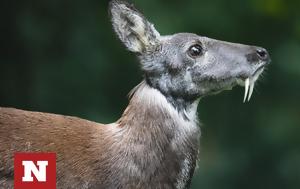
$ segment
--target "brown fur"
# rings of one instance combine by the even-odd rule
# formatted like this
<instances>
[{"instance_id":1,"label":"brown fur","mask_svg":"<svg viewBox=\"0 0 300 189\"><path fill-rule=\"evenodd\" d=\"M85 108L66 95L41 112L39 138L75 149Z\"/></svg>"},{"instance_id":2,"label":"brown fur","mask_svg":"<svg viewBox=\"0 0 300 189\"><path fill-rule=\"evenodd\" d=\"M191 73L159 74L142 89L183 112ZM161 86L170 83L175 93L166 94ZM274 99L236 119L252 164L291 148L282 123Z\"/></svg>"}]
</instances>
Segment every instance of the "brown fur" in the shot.
<instances>
[{"instance_id":1,"label":"brown fur","mask_svg":"<svg viewBox=\"0 0 300 189\"><path fill-rule=\"evenodd\" d=\"M71 185L84 181L83 174L85 178L93 178L93 165L98 159L99 154L106 150L104 146L98 143L104 143L105 140L95 140L99 138L105 139L104 135L109 135L109 130L105 129L104 125L73 117L52 114L35 112L24 111L10 108L0 108L0 161L0 167L5 169L1 171L1 175L13 175L13 156L15 152L57 152L57 166L58 182L63 181L65 186L69 183L74 183ZM0 184L11 186L13 184L0 177ZM100 145L102 148L97 150L92 147ZM68 172L74 174L67 174Z\"/></svg>"}]
</instances>

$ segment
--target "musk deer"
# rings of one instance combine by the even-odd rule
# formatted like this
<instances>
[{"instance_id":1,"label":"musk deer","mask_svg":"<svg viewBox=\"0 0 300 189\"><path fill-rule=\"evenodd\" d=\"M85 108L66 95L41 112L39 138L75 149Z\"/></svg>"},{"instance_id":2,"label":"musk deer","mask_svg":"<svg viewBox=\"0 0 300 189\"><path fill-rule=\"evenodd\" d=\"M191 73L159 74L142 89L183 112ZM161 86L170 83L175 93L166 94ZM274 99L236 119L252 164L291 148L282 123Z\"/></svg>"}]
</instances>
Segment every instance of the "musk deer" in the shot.
<instances>
[{"instance_id":1,"label":"musk deer","mask_svg":"<svg viewBox=\"0 0 300 189\"><path fill-rule=\"evenodd\" d=\"M13 188L13 162L14 152L55 152L57 156L57 187L63 189L98 188L125 189L142 188L181 189L189 187L199 153L199 145L200 131L197 118L197 106L200 98L240 85L245 87L244 101L250 100L255 82L270 60L268 53L264 48L232 43L216 40L190 33L179 33L162 37L155 28L141 13L128 3L122 1L112 0L109 6L113 28L119 38L125 45L129 51L133 52L138 56L140 65L144 75L144 80L131 92L129 104L120 119L114 123L106 125L72 117L47 113L25 111L11 108L0 108L0 188Z\"/></svg>"}]
</instances>

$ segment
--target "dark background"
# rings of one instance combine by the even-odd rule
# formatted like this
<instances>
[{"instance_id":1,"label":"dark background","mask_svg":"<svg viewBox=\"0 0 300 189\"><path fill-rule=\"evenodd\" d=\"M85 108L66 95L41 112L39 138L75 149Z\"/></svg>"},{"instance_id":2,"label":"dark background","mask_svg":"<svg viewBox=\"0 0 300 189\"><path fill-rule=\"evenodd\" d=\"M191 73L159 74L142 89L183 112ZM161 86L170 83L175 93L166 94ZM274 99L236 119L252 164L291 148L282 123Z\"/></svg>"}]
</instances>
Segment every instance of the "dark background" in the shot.
<instances>
[{"instance_id":1,"label":"dark background","mask_svg":"<svg viewBox=\"0 0 300 189\"><path fill-rule=\"evenodd\" d=\"M215 189L234 189L299 188L300 184L300 16L300 1L278 0L175 0L171 1L155 0L134 0L135 4L155 25L162 35L180 32L191 32L217 39L261 46L268 48L273 61L259 83L250 102L243 104L243 87L202 99L199 106L199 116L202 123L201 154L198 171L193 180L192 188ZM106 123L112 122L119 118L127 103L126 94L143 79L134 55L128 52L117 39L111 28L111 24L107 12L107 1L85 0L73 1L63 0L13 1L3 0L1 4L1 21L0 94L0 106L18 107L22 109L71 115Z\"/></svg>"}]
</instances>

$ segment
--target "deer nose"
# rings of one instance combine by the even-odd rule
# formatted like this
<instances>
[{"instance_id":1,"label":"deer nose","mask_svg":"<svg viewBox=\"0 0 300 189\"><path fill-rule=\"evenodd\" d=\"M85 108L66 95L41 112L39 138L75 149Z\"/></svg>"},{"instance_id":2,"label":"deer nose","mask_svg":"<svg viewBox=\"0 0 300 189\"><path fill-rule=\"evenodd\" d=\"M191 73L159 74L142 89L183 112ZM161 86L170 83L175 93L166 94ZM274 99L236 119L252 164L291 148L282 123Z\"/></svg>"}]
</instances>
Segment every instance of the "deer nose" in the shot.
<instances>
[{"instance_id":1,"label":"deer nose","mask_svg":"<svg viewBox=\"0 0 300 189\"><path fill-rule=\"evenodd\" d=\"M270 62L270 57L266 49L261 48L257 48L256 51L256 53L259 59L268 63Z\"/></svg>"}]
</instances>

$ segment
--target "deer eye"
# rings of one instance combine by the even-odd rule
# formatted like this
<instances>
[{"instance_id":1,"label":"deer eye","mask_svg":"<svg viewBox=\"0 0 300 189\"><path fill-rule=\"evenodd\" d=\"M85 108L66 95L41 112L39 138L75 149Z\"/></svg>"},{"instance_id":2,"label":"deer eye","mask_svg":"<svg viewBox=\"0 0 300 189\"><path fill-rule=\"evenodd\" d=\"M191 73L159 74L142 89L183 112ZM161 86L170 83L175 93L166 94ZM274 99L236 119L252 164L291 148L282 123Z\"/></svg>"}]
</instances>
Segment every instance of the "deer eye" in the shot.
<instances>
[{"instance_id":1,"label":"deer eye","mask_svg":"<svg viewBox=\"0 0 300 189\"><path fill-rule=\"evenodd\" d=\"M188 53L190 57L191 56L193 58L195 58L202 55L203 50L201 45L197 44L196 44L192 46L188 49Z\"/></svg>"}]
</instances>

